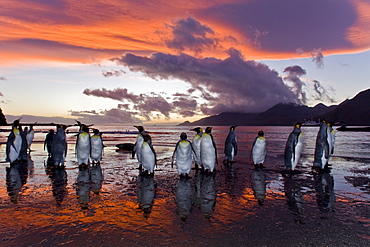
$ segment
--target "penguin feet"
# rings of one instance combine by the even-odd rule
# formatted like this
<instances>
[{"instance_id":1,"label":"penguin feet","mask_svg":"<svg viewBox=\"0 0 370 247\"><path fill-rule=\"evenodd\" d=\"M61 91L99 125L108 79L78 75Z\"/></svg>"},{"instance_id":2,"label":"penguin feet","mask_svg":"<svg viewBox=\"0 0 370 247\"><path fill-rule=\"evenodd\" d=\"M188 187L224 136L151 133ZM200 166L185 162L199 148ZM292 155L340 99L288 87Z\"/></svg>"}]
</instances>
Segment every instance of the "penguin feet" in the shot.
<instances>
[{"instance_id":1,"label":"penguin feet","mask_svg":"<svg viewBox=\"0 0 370 247\"><path fill-rule=\"evenodd\" d=\"M180 179L189 179L192 178L188 175L190 174L180 174Z\"/></svg>"}]
</instances>

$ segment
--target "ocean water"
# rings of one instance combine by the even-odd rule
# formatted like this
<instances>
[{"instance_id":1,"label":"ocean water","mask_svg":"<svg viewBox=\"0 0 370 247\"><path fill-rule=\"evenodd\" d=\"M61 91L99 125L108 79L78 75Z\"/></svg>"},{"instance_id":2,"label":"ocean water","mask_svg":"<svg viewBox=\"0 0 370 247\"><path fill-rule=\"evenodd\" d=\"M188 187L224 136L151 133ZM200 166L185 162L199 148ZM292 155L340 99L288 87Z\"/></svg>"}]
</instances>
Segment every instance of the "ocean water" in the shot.
<instances>
[{"instance_id":1,"label":"ocean water","mask_svg":"<svg viewBox=\"0 0 370 247\"><path fill-rule=\"evenodd\" d=\"M287 138L293 127L240 126L236 128L239 151L232 166L222 165L224 142L229 130L229 126L215 126L212 131L218 151L218 164L216 174L208 175L192 170L190 179L180 179L175 168L171 168L172 153L181 133L186 132L190 141L195 133L187 126L145 126L152 138L158 161L154 177L139 176L137 160L132 158L130 152L118 150L114 145L122 143L135 143L136 137L134 126L94 126L102 131L105 147L101 165L80 169L75 155L76 127L71 127L67 135L68 151L65 169L55 169L48 167L47 153L42 145L48 128L36 127L35 137L27 163L13 167L4 161L0 163L0 206L2 218L0 225L0 246L160 246L205 246L366 246L370 245L370 133L356 132L336 132L335 152L330 161L332 169L324 172L316 172L311 169L318 127L302 127L304 138L304 148L296 174L282 174L284 146ZM259 130L264 130L267 143L267 155L264 169L254 169L250 158L251 146ZM5 144L8 132L0 132L0 160L5 160Z\"/></svg>"}]
</instances>

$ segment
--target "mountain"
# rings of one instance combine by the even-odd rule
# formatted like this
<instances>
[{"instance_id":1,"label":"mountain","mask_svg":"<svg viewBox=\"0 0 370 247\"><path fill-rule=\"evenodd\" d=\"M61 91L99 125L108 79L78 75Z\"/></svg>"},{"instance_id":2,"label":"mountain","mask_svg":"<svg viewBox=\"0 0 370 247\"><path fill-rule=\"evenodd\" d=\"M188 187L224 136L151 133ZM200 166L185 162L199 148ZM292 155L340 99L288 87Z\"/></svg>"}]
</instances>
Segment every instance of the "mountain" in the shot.
<instances>
[{"instance_id":1,"label":"mountain","mask_svg":"<svg viewBox=\"0 0 370 247\"><path fill-rule=\"evenodd\" d=\"M180 125L199 125L204 126L208 125L213 126L229 125L254 126L280 126L291 125L298 121L325 119L328 121L337 122L348 125L354 125L363 126L370 125L370 89L358 93L353 99L343 101L340 105L327 106L321 103L313 107L304 106L291 103L285 104L278 104L269 109L264 112L258 113L249 113L227 112L200 119L200 120L190 123L188 122Z\"/></svg>"},{"instance_id":2,"label":"mountain","mask_svg":"<svg viewBox=\"0 0 370 247\"><path fill-rule=\"evenodd\" d=\"M207 125L220 126L224 125L259 126L259 125L278 126L291 125L298 121L303 121L306 119L310 119L318 115L324 114L331 110L333 107L328 107L322 104L320 104L314 107L310 107L291 103L285 104L281 103L276 105L264 112L260 113L247 113L227 112L212 116L204 118L189 124L189 122L180 125Z\"/></svg>"},{"instance_id":3,"label":"mountain","mask_svg":"<svg viewBox=\"0 0 370 247\"><path fill-rule=\"evenodd\" d=\"M370 89L365 90L359 93L352 99L343 101L337 108L330 112L325 114L320 115L317 117L326 119L329 121L340 122L347 125L358 126L370 126Z\"/></svg>"}]
</instances>

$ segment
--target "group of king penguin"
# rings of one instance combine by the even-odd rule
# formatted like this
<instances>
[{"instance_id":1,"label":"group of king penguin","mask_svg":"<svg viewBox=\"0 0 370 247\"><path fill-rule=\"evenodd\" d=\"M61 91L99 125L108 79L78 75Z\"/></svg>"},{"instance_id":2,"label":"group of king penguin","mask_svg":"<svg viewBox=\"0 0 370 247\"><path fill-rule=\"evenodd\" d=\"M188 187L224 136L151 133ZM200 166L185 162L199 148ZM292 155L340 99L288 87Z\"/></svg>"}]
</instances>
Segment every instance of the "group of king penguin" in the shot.
<instances>
[{"instance_id":1,"label":"group of king penguin","mask_svg":"<svg viewBox=\"0 0 370 247\"><path fill-rule=\"evenodd\" d=\"M212 127L207 127L203 133L202 127L197 127L191 130L196 132L192 142L189 141L186 133L181 133L180 139L176 144L172 157L171 168L176 161L177 171L181 177L188 177L194 160L196 169L200 169L211 173L215 171L215 166L218 165L217 152L216 144L212 135ZM89 134L89 126L82 124L78 122L79 128L75 147L77 159L79 165L88 165L91 159L92 163L100 163L104 147L101 135L98 129L93 129L93 136ZM6 148L6 161L13 163L21 160L23 155L30 149L34 134L33 126L26 127L23 131L18 119L13 122L11 133L8 137ZM154 175L154 169L157 163L157 159L150 135L145 130L143 126L135 126L138 130L138 136L132 152L132 159L136 155L139 165L139 170L150 175ZM320 126L317 136L313 167L321 169L327 168L330 158L334 151L335 137L335 132L332 127L332 123L322 120ZM44 150L46 146L50 159L51 157L55 166L64 165L65 159L67 154L66 125L57 125L56 133L51 129L44 140ZM296 123L287 140L284 153L284 171L294 171L300 158L303 147L302 123ZM263 131L259 131L252 145L251 155L255 167L262 167L266 156L266 141ZM225 153L224 164L227 165L233 163L234 159L238 152L237 140L235 132L236 125L230 127L230 129L225 141L224 155Z\"/></svg>"},{"instance_id":2,"label":"group of king penguin","mask_svg":"<svg viewBox=\"0 0 370 247\"><path fill-rule=\"evenodd\" d=\"M82 124L78 122L79 127L79 131L77 135L76 146L75 145L78 165L88 165L91 159L93 164L99 164L102 157L104 147L100 131L97 129L93 129L93 135L90 137L89 130L89 126ZM34 137L34 132L32 124L28 130L27 126L23 132L18 119L13 122L13 123L11 132L8 137L6 148L6 161L12 164L22 159L23 155L26 154L28 149L30 151L31 144ZM44 143L44 150L47 148L48 156L52 161L54 166L64 166L67 153L67 147L66 130L68 126L58 124L56 127L56 134L52 128L46 136Z\"/></svg>"},{"instance_id":3,"label":"group of king penguin","mask_svg":"<svg viewBox=\"0 0 370 247\"><path fill-rule=\"evenodd\" d=\"M11 131L8 137L6 145L6 161L11 163L15 163L25 159L26 154L31 151L31 146L34 136L34 132L33 125L30 125L30 129L29 130L27 126L23 130L18 119L13 122Z\"/></svg>"},{"instance_id":4,"label":"group of king penguin","mask_svg":"<svg viewBox=\"0 0 370 247\"><path fill-rule=\"evenodd\" d=\"M316 140L315 150L314 157L313 168L323 170L329 167L329 162L330 158L334 152L335 138L335 132L333 128L333 123L325 120L321 120L319 129ZM286 143L284 155L284 171L294 171L299 161L303 147L303 136L301 128L302 124L300 123L296 123L293 130L290 134Z\"/></svg>"},{"instance_id":5,"label":"group of king penguin","mask_svg":"<svg viewBox=\"0 0 370 247\"><path fill-rule=\"evenodd\" d=\"M215 166L218 166L217 149L216 144L212 135L212 127L207 127L203 133L202 127L197 127L191 130L196 132L192 142L188 140L187 134L183 132L180 135L180 139L176 144L172 157L171 167L173 168L174 163L176 162L177 171L181 178L183 177L188 178L192 167L192 161L195 160L195 169L199 169L207 173L211 173L215 171ZM154 168L156 164L156 156L155 151L152 145L150 135L145 131L143 126L135 126L139 131L136 142L133 149L132 158L136 156L139 163L139 170L145 174L154 175ZM225 146L224 151L225 157L223 163L226 165L232 164L238 152L237 140L235 132L236 125L230 127L230 129L225 141ZM262 166L266 153L266 143L263 132L259 131L259 136L255 139L253 147L253 160Z\"/></svg>"},{"instance_id":6,"label":"group of king penguin","mask_svg":"<svg viewBox=\"0 0 370 247\"><path fill-rule=\"evenodd\" d=\"M176 144L172 157L171 168L176 163L178 174L182 177L189 177L193 159L195 162L195 169L199 169L211 173L215 171L215 166L218 165L217 152L216 144L212 135L212 127L207 127L203 133L202 127L197 127L191 130L196 132L192 142L188 140L187 133L180 133L180 139ZM333 123L322 120L320 123L320 128L316 140L315 157L313 165L314 168L323 169L328 168L330 158L334 151L335 137L335 132L332 127ZM143 126L135 126L139 132L132 154L133 159L136 154L139 165L139 170L144 173L153 175L156 162L156 155L149 134L145 131ZM294 171L299 161L303 147L303 136L301 128L302 123L296 123L286 142L284 154L284 171ZM266 139L262 130L257 133L257 137L254 140L251 151L251 157L256 168L262 168L266 157ZM224 165L232 164L238 152L237 138L235 132L237 125L231 126L225 141L224 154L225 156L223 161Z\"/></svg>"}]
</instances>

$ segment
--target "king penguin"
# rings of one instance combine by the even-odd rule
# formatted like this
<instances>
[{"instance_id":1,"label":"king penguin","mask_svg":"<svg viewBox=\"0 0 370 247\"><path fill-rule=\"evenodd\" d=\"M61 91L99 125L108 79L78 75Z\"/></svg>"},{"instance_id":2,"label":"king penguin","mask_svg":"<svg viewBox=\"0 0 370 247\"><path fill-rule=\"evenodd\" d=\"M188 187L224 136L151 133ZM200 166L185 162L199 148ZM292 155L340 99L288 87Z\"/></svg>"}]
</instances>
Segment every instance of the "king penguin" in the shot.
<instances>
[{"instance_id":1,"label":"king penguin","mask_svg":"<svg viewBox=\"0 0 370 247\"><path fill-rule=\"evenodd\" d=\"M150 135L146 133L145 133L141 135L143 136L143 142L141 146L141 155L142 169L143 167L145 173L149 173L150 175L154 175L154 168L156 164L156 154L154 148L153 148Z\"/></svg>"},{"instance_id":2,"label":"king penguin","mask_svg":"<svg viewBox=\"0 0 370 247\"><path fill-rule=\"evenodd\" d=\"M187 134L183 132L180 136L180 140L177 143L174 151L172 156L172 160L171 167L173 167L173 164L176 157L176 163L178 174L182 177L188 177L189 174L191 169L192 163L192 156L195 155L191 142L187 139Z\"/></svg>"},{"instance_id":3,"label":"king penguin","mask_svg":"<svg viewBox=\"0 0 370 247\"><path fill-rule=\"evenodd\" d=\"M227 137L225 141L224 153L225 155L224 161L223 161L225 165L232 163L233 163L234 159L234 158L237 154L238 149L237 144L237 139L235 133L235 128L238 126L231 126Z\"/></svg>"},{"instance_id":4,"label":"king penguin","mask_svg":"<svg viewBox=\"0 0 370 247\"><path fill-rule=\"evenodd\" d=\"M137 128L139 132L137 136L137 139L134 146L132 153L132 158L134 158L136 153L136 156L139 164L139 168L138 168L141 172L142 167L141 150L142 144L144 140L143 134L145 134L146 133L143 126L133 126Z\"/></svg>"},{"instance_id":5,"label":"king penguin","mask_svg":"<svg viewBox=\"0 0 370 247\"><path fill-rule=\"evenodd\" d=\"M332 126L335 124L333 122L329 122L327 123L328 129L327 127L328 133L328 138L330 149L330 154L331 156L334 152L335 140L335 131Z\"/></svg>"},{"instance_id":6,"label":"king penguin","mask_svg":"<svg viewBox=\"0 0 370 247\"><path fill-rule=\"evenodd\" d=\"M320 127L317 136L316 140L315 153L313 167L316 168L324 169L325 165L327 165L329 161L331 154L331 135L329 129L328 131L328 126L325 120L320 121Z\"/></svg>"},{"instance_id":7,"label":"king penguin","mask_svg":"<svg viewBox=\"0 0 370 247\"><path fill-rule=\"evenodd\" d=\"M50 129L48 134L46 136L44 142L44 151L46 146L46 148L48 153L48 157L51 157L52 156L53 148L53 141L54 137L55 133L54 135L54 130L52 129Z\"/></svg>"},{"instance_id":8,"label":"king penguin","mask_svg":"<svg viewBox=\"0 0 370 247\"><path fill-rule=\"evenodd\" d=\"M98 129L94 129L93 131L93 135L91 137L91 152L90 156L93 164L94 163L100 164L100 159L101 161L103 151L103 147L104 147L101 134Z\"/></svg>"},{"instance_id":9,"label":"king penguin","mask_svg":"<svg viewBox=\"0 0 370 247\"><path fill-rule=\"evenodd\" d=\"M85 125L81 125L80 128L80 132L77 136L76 145L76 151L78 163L80 165L88 165L89 163L90 152L91 148L90 141L89 128Z\"/></svg>"},{"instance_id":10,"label":"king penguin","mask_svg":"<svg viewBox=\"0 0 370 247\"><path fill-rule=\"evenodd\" d=\"M200 149L200 145L203 132L202 128L198 127L195 128L191 130L196 132L196 133L193 139L193 143L192 144L195 154L194 158L195 164L195 169L201 168L202 166L201 162Z\"/></svg>"},{"instance_id":11,"label":"king penguin","mask_svg":"<svg viewBox=\"0 0 370 247\"><path fill-rule=\"evenodd\" d=\"M262 130L258 132L258 135L255 139L252 148L252 154L253 162L256 167L263 167L263 164L265 160L266 154L266 140L264 136L264 132Z\"/></svg>"},{"instance_id":12,"label":"king penguin","mask_svg":"<svg viewBox=\"0 0 370 247\"><path fill-rule=\"evenodd\" d=\"M53 149L52 156L54 161L54 165L58 166L59 165L65 166L64 165L65 160L67 153L67 144L65 131L67 127L66 125L57 125L57 130L55 135L53 139L53 143L52 147Z\"/></svg>"},{"instance_id":13,"label":"king penguin","mask_svg":"<svg viewBox=\"0 0 370 247\"><path fill-rule=\"evenodd\" d=\"M33 128L33 125L30 125L30 129L28 131L26 135L27 143L28 147L27 147L29 152L31 151L30 147L31 149L32 140L33 142L35 132Z\"/></svg>"},{"instance_id":14,"label":"king penguin","mask_svg":"<svg viewBox=\"0 0 370 247\"><path fill-rule=\"evenodd\" d=\"M301 123L296 123L293 130L290 134L287 140L285 148L284 157L284 164L285 162L284 170L289 170L293 171L297 165L300 158L303 147L303 137L301 129Z\"/></svg>"},{"instance_id":15,"label":"king penguin","mask_svg":"<svg viewBox=\"0 0 370 247\"><path fill-rule=\"evenodd\" d=\"M217 151L215 142L211 133L212 129L212 127L207 127L205 131L202 136L200 148L201 160L201 162L205 170L206 171L213 172L215 167L215 165L217 162Z\"/></svg>"},{"instance_id":16,"label":"king penguin","mask_svg":"<svg viewBox=\"0 0 370 247\"><path fill-rule=\"evenodd\" d=\"M22 145L22 141L21 132L19 128L19 120L15 120L13 123L11 132L8 137L6 147L6 161L12 163L19 159Z\"/></svg>"}]
</instances>

